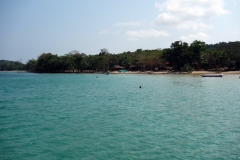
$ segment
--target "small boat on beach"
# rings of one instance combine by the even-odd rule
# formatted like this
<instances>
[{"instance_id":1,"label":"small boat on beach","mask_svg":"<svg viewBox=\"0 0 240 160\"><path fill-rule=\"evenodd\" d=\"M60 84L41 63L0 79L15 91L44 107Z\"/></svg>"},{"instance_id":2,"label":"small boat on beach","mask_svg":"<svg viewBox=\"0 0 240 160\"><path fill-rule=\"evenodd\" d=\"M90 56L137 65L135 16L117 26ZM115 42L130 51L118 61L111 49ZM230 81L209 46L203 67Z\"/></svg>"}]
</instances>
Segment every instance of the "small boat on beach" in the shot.
<instances>
[{"instance_id":1,"label":"small boat on beach","mask_svg":"<svg viewBox=\"0 0 240 160\"><path fill-rule=\"evenodd\" d=\"M223 77L223 74L203 74L200 76L205 77Z\"/></svg>"}]
</instances>

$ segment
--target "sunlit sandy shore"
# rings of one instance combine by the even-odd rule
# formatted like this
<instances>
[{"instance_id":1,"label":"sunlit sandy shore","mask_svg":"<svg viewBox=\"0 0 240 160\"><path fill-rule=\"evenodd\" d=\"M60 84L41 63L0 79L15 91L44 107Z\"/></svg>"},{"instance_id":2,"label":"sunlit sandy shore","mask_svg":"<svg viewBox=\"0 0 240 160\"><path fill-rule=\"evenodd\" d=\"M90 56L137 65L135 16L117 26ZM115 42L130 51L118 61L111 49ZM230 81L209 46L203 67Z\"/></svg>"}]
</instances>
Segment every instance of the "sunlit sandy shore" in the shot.
<instances>
[{"instance_id":1,"label":"sunlit sandy shore","mask_svg":"<svg viewBox=\"0 0 240 160\"><path fill-rule=\"evenodd\" d=\"M225 74L240 74L240 71L225 71L221 72L207 71L193 71L192 74L213 74L217 73L220 74L218 73Z\"/></svg>"},{"instance_id":2,"label":"sunlit sandy shore","mask_svg":"<svg viewBox=\"0 0 240 160\"><path fill-rule=\"evenodd\" d=\"M14 72L21 73L28 72L24 70L14 70L12 71L0 71L1 72Z\"/></svg>"},{"instance_id":3,"label":"sunlit sandy shore","mask_svg":"<svg viewBox=\"0 0 240 160\"><path fill-rule=\"evenodd\" d=\"M113 74L240 74L240 71L226 71L222 72L216 71L201 71L185 72L178 72L162 71L157 72L147 71L143 72L137 71L128 71L123 73L116 71L111 71L108 73Z\"/></svg>"},{"instance_id":4,"label":"sunlit sandy shore","mask_svg":"<svg viewBox=\"0 0 240 160\"><path fill-rule=\"evenodd\" d=\"M109 74L197 74L195 75L200 74L240 74L240 71L225 71L221 72L219 71L200 71L184 72L179 72L163 71L154 72L152 71L144 71L146 72L138 71L129 71L125 72L113 71L109 71ZM68 72L59 72L62 73L88 73L101 74L104 72L91 72L87 71L81 72L74 72L70 71L72 72L66 71ZM9 72L22 73L29 72L27 71L20 71L14 70L16 71L0 71L1 72Z\"/></svg>"}]
</instances>

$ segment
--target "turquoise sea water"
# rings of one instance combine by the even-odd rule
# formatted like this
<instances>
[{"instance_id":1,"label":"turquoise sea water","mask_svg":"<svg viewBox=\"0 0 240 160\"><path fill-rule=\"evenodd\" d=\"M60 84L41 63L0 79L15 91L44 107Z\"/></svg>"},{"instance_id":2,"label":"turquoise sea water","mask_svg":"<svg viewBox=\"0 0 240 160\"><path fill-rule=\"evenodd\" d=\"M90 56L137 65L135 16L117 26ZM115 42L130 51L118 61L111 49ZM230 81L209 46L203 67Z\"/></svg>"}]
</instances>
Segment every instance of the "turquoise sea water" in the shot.
<instances>
[{"instance_id":1,"label":"turquoise sea water","mask_svg":"<svg viewBox=\"0 0 240 160\"><path fill-rule=\"evenodd\" d=\"M87 159L184 159L240 159L240 82L239 75L227 75L222 78L203 78L198 75L166 75L112 74L108 75L94 74L43 74L21 73L8 73L0 72L0 160L13 159L17 160L26 159L33 160L54 159Z\"/></svg>"}]
</instances>

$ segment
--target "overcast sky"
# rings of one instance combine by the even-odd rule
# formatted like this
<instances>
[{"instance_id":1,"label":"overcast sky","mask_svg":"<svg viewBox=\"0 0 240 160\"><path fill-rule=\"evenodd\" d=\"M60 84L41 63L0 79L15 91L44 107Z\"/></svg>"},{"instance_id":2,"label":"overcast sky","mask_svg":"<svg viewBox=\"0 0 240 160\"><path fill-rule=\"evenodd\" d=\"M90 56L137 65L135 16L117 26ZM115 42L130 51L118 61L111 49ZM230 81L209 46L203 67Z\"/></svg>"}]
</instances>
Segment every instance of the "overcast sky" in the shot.
<instances>
[{"instance_id":1,"label":"overcast sky","mask_svg":"<svg viewBox=\"0 0 240 160\"><path fill-rule=\"evenodd\" d=\"M240 0L140 0L0 0L0 59L11 60L20 60L24 63L33 58L36 59L42 53L46 53L50 52L54 54L62 55L66 54L72 50L77 50L88 55L93 54L98 54L102 48L107 48L109 52L114 54L121 53L125 51L134 51L139 48L146 49L169 48L172 42L179 40L190 43L195 40L202 40L208 44L212 44L220 42L240 41Z\"/></svg>"}]
</instances>

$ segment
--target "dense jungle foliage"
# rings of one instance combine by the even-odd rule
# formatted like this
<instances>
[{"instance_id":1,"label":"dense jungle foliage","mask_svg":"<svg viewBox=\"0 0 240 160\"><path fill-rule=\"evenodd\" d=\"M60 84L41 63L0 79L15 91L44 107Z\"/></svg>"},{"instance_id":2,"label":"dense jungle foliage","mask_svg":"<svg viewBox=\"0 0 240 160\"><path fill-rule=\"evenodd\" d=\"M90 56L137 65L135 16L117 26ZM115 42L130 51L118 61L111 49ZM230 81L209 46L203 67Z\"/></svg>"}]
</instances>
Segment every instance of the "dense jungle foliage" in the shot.
<instances>
[{"instance_id":1,"label":"dense jungle foliage","mask_svg":"<svg viewBox=\"0 0 240 160\"><path fill-rule=\"evenodd\" d=\"M173 42L170 47L165 49L147 50L138 49L134 52L125 52L117 54L110 54L107 49L101 49L99 54L93 55L87 55L78 51L74 50L62 56L50 53L43 53L36 59L31 59L24 65L24 69L32 72L47 73L70 72L94 72L117 71L123 69L134 71L158 71L162 70L177 71L183 71L187 72L195 70L217 70L221 71L226 70L240 70L240 42L222 42L212 45L206 45L205 42L196 40L189 45L188 43L180 41ZM1 63L1 70L4 70Z\"/></svg>"}]
</instances>

